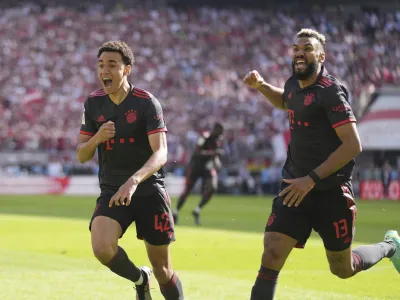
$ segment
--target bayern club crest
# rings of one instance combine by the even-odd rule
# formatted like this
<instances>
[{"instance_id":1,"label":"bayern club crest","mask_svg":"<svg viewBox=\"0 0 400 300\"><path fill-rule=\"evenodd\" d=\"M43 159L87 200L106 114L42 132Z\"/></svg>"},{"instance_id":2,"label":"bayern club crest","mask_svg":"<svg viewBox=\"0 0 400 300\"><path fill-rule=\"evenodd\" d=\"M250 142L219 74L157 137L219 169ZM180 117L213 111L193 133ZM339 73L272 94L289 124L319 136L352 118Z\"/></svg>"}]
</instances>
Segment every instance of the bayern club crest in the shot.
<instances>
[{"instance_id":1,"label":"bayern club crest","mask_svg":"<svg viewBox=\"0 0 400 300\"><path fill-rule=\"evenodd\" d=\"M134 110L129 110L124 114L126 115L126 119L128 123L132 123L136 121L137 117L137 112Z\"/></svg>"},{"instance_id":2,"label":"bayern club crest","mask_svg":"<svg viewBox=\"0 0 400 300\"><path fill-rule=\"evenodd\" d=\"M308 93L310 94L306 94L304 98L304 105L306 106L310 105L314 102L315 96L315 94L313 93Z\"/></svg>"}]
</instances>

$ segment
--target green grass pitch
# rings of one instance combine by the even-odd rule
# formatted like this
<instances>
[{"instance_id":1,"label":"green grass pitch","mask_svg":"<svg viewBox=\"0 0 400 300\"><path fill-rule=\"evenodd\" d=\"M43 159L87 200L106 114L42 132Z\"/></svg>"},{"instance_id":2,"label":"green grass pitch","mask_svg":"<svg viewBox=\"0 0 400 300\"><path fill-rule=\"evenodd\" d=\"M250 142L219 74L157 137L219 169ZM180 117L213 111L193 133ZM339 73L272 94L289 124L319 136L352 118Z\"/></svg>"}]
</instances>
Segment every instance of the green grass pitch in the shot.
<instances>
[{"instance_id":1,"label":"green grass pitch","mask_svg":"<svg viewBox=\"0 0 400 300\"><path fill-rule=\"evenodd\" d=\"M91 252L88 221L94 208L95 197L37 196L0 196L0 300L55 300L115 300L135 299L132 285L127 281L118 277L97 262ZM271 197L240 197L216 196L203 212L202 219L204 226L194 227L190 212L200 199L196 196L192 196L181 213L180 224L176 227L177 241L172 246L173 265L182 280L187 300L238 300L249 299L250 292L260 264L264 226L271 208ZM319 300L338 299L400 299L400 276L387 258L372 269L345 281L337 278L330 274L323 246L317 235L313 234L304 250L294 250L280 276L276 299L315 299ZM400 229L400 204L388 201L358 202L356 244L380 242L388 229ZM120 243L137 265L149 265L142 241L136 240L134 228L130 228ZM163 300L158 287L153 279L153 300Z\"/></svg>"}]
</instances>

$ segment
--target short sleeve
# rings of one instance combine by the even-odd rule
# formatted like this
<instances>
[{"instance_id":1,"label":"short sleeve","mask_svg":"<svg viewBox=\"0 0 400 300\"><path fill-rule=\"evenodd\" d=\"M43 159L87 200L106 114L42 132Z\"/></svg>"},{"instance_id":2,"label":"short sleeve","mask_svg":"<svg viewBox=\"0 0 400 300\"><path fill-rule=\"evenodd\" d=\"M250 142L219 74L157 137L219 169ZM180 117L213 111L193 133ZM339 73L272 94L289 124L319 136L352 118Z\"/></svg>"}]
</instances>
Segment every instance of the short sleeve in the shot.
<instances>
[{"instance_id":1,"label":"short sleeve","mask_svg":"<svg viewBox=\"0 0 400 300\"><path fill-rule=\"evenodd\" d=\"M157 99L153 97L151 97L151 99L147 102L147 106L145 114L145 118L147 134L149 135L160 132L168 132L165 122L161 105Z\"/></svg>"},{"instance_id":2,"label":"short sleeve","mask_svg":"<svg viewBox=\"0 0 400 300\"><path fill-rule=\"evenodd\" d=\"M80 134L91 136L93 136L97 131L96 125L90 117L89 113L88 112L88 106L86 101L84 105L84 110L82 116L82 122L80 130Z\"/></svg>"},{"instance_id":3,"label":"short sleeve","mask_svg":"<svg viewBox=\"0 0 400 300\"><path fill-rule=\"evenodd\" d=\"M285 82L284 86L283 101L285 106L287 107L288 101L289 100L292 98L292 94L291 89L292 84L291 84L293 79L291 78L290 78Z\"/></svg>"},{"instance_id":4,"label":"short sleeve","mask_svg":"<svg viewBox=\"0 0 400 300\"><path fill-rule=\"evenodd\" d=\"M335 128L347 123L352 122L356 122L356 118L348 101L348 94L340 86L335 84L328 88L326 90L322 98L322 105L324 109L333 128Z\"/></svg>"}]
</instances>

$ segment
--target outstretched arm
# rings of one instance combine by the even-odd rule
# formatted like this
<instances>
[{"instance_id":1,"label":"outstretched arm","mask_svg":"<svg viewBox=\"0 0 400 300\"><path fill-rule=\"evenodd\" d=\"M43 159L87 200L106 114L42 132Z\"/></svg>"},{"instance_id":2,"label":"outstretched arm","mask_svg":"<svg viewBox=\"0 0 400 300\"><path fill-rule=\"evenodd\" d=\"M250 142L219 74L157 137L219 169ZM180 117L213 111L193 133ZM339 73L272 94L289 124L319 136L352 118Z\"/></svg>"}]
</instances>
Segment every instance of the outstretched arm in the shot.
<instances>
[{"instance_id":1,"label":"outstretched arm","mask_svg":"<svg viewBox=\"0 0 400 300\"><path fill-rule=\"evenodd\" d=\"M245 84L252 88L256 89L264 95L269 101L273 105L277 108L284 110L288 109L287 108L283 97L284 89L276 87L264 81L260 74L255 69L247 74L243 80Z\"/></svg>"}]
</instances>

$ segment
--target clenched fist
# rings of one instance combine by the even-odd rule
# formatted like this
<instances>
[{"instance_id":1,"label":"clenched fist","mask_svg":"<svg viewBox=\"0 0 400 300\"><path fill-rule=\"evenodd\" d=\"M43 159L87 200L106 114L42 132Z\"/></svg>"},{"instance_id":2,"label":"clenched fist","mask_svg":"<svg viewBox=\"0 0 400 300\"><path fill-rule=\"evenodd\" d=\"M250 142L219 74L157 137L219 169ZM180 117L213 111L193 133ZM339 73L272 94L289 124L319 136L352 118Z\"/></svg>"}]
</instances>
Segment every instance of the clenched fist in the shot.
<instances>
[{"instance_id":1,"label":"clenched fist","mask_svg":"<svg viewBox=\"0 0 400 300\"><path fill-rule=\"evenodd\" d=\"M103 124L102 125L96 135L98 136L100 141L103 142L107 141L109 139L114 137L115 135L115 127L114 122L110 121L107 122Z\"/></svg>"},{"instance_id":2,"label":"clenched fist","mask_svg":"<svg viewBox=\"0 0 400 300\"><path fill-rule=\"evenodd\" d=\"M249 87L257 89L264 83L264 80L260 74L255 70L252 71L248 73L247 73L243 80L243 82L249 86Z\"/></svg>"}]
</instances>

